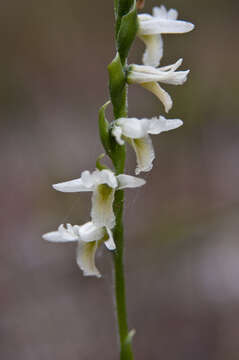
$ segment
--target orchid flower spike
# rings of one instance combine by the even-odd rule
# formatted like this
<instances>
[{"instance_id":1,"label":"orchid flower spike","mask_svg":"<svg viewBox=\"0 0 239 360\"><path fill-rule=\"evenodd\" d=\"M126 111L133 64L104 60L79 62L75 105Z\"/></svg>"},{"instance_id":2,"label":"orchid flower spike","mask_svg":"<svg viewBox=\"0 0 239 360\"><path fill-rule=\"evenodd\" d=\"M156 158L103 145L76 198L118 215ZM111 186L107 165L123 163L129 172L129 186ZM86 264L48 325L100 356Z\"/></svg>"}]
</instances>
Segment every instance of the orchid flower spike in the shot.
<instances>
[{"instance_id":1,"label":"orchid flower spike","mask_svg":"<svg viewBox=\"0 0 239 360\"><path fill-rule=\"evenodd\" d=\"M163 104L166 112L167 112L171 109L173 104L172 100L170 96L158 83L159 82L167 84L178 85L182 85L186 81L189 70L183 71L176 71L181 64L183 60L180 59L174 64L158 68L150 67L152 66L137 65L133 64L128 67L127 82L134 84L139 84L156 95Z\"/></svg>"},{"instance_id":2,"label":"orchid flower spike","mask_svg":"<svg viewBox=\"0 0 239 360\"><path fill-rule=\"evenodd\" d=\"M152 165L155 155L151 139L149 134L159 134L162 132L168 131L179 127L184 123L178 119L172 119L168 120L162 116L158 118L147 119L127 118L121 118L116 121L114 126L112 130L112 134L115 138L118 144L123 145L126 139L132 146L136 153L137 165L135 172L137 176L141 171L147 172L151 170L153 165Z\"/></svg>"},{"instance_id":3,"label":"orchid flower spike","mask_svg":"<svg viewBox=\"0 0 239 360\"><path fill-rule=\"evenodd\" d=\"M153 7L153 16L146 14L142 14L138 15L139 25L138 35L141 40L145 43L146 48L145 52L143 56L143 64L156 67L158 66L163 55L163 40L161 34L168 34L185 33L189 32L194 29L194 25L192 23L185 21L177 20L178 13L175 9L171 9L168 11L163 5L160 7Z\"/></svg>"},{"instance_id":4,"label":"orchid flower spike","mask_svg":"<svg viewBox=\"0 0 239 360\"><path fill-rule=\"evenodd\" d=\"M113 210L113 204L115 191L126 188L132 188L139 187L145 184L145 180L128 175L122 174L116 176L111 170L107 169L99 170L97 169L91 173L88 171L83 171L80 178L73 180L56 184L53 185L53 188L62 192L84 192L93 191L91 215L94 225L98 226L105 226L111 228L113 228L115 224L115 216Z\"/></svg>"},{"instance_id":5,"label":"orchid flower spike","mask_svg":"<svg viewBox=\"0 0 239 360\"><path fill-rule=\"evenodd\" d=\"M65 229L63 224L59 226L57 231L50 232L43 235L43 239L52 242L77 242L77 263L80 268L85 276L95 276L99 277L101 276L95 264L95 255L96 251L100 244L104 242L104 243L109 250L115 250L116 248L113 238L111 230L107 227L99 227L95 226L92 222L88 222L82 226L67 224Z\"/></svg>"}]
</instances>

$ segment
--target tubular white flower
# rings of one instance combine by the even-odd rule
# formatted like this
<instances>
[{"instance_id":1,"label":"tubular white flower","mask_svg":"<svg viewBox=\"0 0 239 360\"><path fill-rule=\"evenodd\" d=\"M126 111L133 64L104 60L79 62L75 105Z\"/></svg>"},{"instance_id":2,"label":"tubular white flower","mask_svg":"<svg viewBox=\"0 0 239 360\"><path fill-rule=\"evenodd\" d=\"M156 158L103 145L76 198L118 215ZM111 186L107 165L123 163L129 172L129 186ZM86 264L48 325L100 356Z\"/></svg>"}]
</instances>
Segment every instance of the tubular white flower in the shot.
<instances>
[{"instance_id":1,"label":"tubular white flower","mask_svg":"<svg viewBox=\"0 0 239 360\"><path fill-rule=\"evenodd\" d=\"M93 192L92 199L92 204L91 215L93 223L98 227L105 226L110 228L114 227L115 223L115 216L113 210L113 205L115 190L123 188L121 185L119 179L123 176L127 177L127 175L122 175L116 176L111 170L105 169L103 170L96 170L91 173L87 171L82 172L81 177L78 179L65 182L53 185L53 188L59 191L66 192L72 192L91 191ZM134 187L141 186L146 182L141 179L137 179L134 186L132 186L132 180L129 184L125 183L124 188L130 187Z\"/></svg>"},{"instance_id":2,"label":"tubular white flower","mask_svg":"<svg viewBox=\"0 0 239 360\"><path fill-rule=\"evenodd\" d=\"M194 29L194 25L192 23L185 21L177 20L178 12L174 9L167 10L164 6L159 7L153 7L153 16L146 14L142 14L138 15L139 25L138 35L141 40L145 43L146 48L145 52L143 56L143 63L146 65L154 66L154 67L158 66L163 55L163 42L161 34L167 34L186 33Z\"/></svg>"},{"instance_id":3,"label":"tubular white flower","mask_svg":"<svg viewBox=\"0 0 239 360\"><path fill-rule=\"evenodd\" d=\"M80 268L85 276L95 276L99 277L101 276L95 264L95 254L97 249L103 241L105 245L109 250L115 250L116 248L111 230L106 227L98 227L94 225L92 221L91 221L81 226L75 225L74 226L67 224L66 229L63 224L59 226L57 231L50 232L43 235L43 239L52 242L69 242L73 241L77 242L77 263Z\"/></svg>"},{"instance_id":4,"label":"tubular white flower","mask_svg":"<svg viewBox=\"0 0 239 360\"><path fill-rule=\"evenodd\" d=\"M189 70L183 71L176 71L182 63L182 59L179 59L177 62L171 65L158 68L157 69L151 66L137 65L134 64L129 66L127 78L128 83L140 84L145 88L155 94L163 104L166 112L170 110L172 106L172 100L169 94L165 90L161 88L158 82L167 84L176 85L182 85L186 81Z\"/></svg>"},{"instance_id":5,"label":"tubular white flower","mask_svg":"<svg viewBox=\"0 0 239 360\"><path fill-rule=\"evenodd\" d=\"M112 133L116 140L120 145L126 140L131 144L134 149L136 154L137 164L136 168L135 173L138 174L142 171L146 172L151 170L153 165L152 165L155 155L151 139L149 134L159 134L163 132L175 129L182 125L184 123L178 119L167 119L162 116L158 117L160 118L154 117L151 119L123 118L117 120L114 127L112 130ZM114 128L119 128L120 128L120 133L117 129L117 135L115 135ZM121 176L126 176L124 175L118 175ZM119 138L119 133L121 134Z\"/></svg>"}]
</instances>

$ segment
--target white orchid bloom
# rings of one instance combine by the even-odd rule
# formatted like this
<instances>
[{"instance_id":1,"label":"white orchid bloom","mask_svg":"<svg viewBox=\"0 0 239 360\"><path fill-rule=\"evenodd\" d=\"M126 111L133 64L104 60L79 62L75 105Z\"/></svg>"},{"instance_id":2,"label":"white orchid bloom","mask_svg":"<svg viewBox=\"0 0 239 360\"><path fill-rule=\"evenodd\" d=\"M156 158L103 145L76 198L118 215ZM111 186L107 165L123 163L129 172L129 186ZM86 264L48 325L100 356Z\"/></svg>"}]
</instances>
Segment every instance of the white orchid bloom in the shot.
<instances>
[{"instance_id":1,"label":"white orchid bloom","mask_svg":"<svg viewBox=\"0 0 239 360\"><path fill-rule=\"evenodd\" d=\"M155 155L151 139L149 134L159 134L162 132L168 131L179 127L184 123L178 119L170 119L168 120L162 116L158 117L160 118L155 117L151 119L123 118L116 120L115 124L112 130L112 133L119 145L123 145L126 140L132 145L136 153L137 165L135 172L137 176L141 171L147 172L151 170L153 165L152 165Z\"/></svg>"},{"instance_id":2,"label":"white orchid bloom","mask_svg":"<svg viewBox=\"0 0 239 360\"><path fill-rule=\"evenodd\" d=\"M95 276L99 277L101 276L95 264L95 254L98 247L103 242L109 250L115 250L116 248L113 238L112 233L110 229L106 227L98 227L93 224L93 222L88 222L82 226L67 224L65 229L63 224L59 226L57 231L50 232L43 235L43 239L52 242L77 242L77 263L80 268L86 276Z\"/></svg>"},{"instance_id":3,"label":"white orchid bloom","mask_svg":"<svg viewBox=\"0 0 239 360\"><path fill-rule=\"evenodd\" d=\"M153 16L146 14L142 14L138 15L139 25L138 35L141 40L145 43L146 48L145 52L143 56L143 64L156 67L158 66L163 55L163 43L162 34L168 34L185 33L189 32L194 29L194 25L192 23L185 21L177 20L178 13L175 9L171 9L168 11L163 5L160 7L153 7Z\"/></svg>"},{"instance_id":4,"label":"white orchid bloom","mask_svg":"<svg viewBox=\"0 0 239 360\"><path fill-rule=\"evenodd\" d=\"M132 188L139 187L145 184L145 180L132 176L121 174L117 176L110 170L105 169L103 170L96 170L91 173L88 171L83 171L80 178L73 180L56 184L53 185L53 188L62 192L82 192L91 191L93 192L92 201L92 206L91 215L93 223L97 226L105 226L111 229L115 224L115 216L113 210L113 204L115 191L126 188Z\"/></svg>"},{"instance_id":5,"label":"white orchid bloom","mask_svg":"<svg viewBox=\"0 0 239 360\"><path fill-rule=\"evenodd\" d=\"M167 84L178 85L182 85L186 81L189 70L183 71L176 71L183 61L184 60L180 59L174 64L158 68L150 67L152 66L136 65L134 64L129 66L127 78L128 83L140 84L145 88L155 94L163 104L166 112L168 112L171 108L173 103L170 95L157 83L159 82Z\"/></svg>"}]
</instances>

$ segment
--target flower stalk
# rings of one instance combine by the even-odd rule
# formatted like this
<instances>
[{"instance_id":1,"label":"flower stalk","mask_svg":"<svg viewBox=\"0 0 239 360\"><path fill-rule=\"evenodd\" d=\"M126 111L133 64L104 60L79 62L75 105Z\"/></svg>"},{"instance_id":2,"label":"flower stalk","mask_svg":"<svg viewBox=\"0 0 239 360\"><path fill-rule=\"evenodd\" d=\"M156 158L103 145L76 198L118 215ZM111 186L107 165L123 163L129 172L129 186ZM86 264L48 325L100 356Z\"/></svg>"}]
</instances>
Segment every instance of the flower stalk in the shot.
<instances>
[{"instance_id":1,"label":"flower stalk","mask_svg":"<svg viewBox=\"0 0 239 360\"><path fill-rule=\"evenodd\" d=\"M124 198L124 194L123 190L119 190L116 194L114 204L114 208L116 219L116 225L114 229L113 234L115 241L117 250L113 253L114 265L114 283L115 299L116 311L118 326L120 345L120 360L132 360L133 356L131 343L128 339L129 333L127 320L126 297L125 285L124 266L123 258L124 256L124 243L123 224L122 217L123 219Z\"/></svg>"},{"instance_id":2,"label":"flower stalk","mask_svg":"<svg viewBox=\"0 0 239 360\"><path fill-rule=\"evenodd\" d=\"M108 68L109 74L109 84L110 96L113 107L113 111L115 120L128 115L128 110L126 72L127 56L131 45L136 35L138 27L136 7L136 0L130 1L115 0L116 31L116 43L117 55ZM116 192L113 206L116 222L113 232L114 239L116 244L116 250L113 254L114 266L114 280L115 302L119 336L120 346L120 360L133 360L133 355L130 335L127 320L125 280L124 269L124 232L123 223L124 193L123 189ZM125 163L125 145L119 145L111 135L112 141L114 145L112 148L111 158L115 168L116 174L124 173Z\"/></svg>"}]
</instances>

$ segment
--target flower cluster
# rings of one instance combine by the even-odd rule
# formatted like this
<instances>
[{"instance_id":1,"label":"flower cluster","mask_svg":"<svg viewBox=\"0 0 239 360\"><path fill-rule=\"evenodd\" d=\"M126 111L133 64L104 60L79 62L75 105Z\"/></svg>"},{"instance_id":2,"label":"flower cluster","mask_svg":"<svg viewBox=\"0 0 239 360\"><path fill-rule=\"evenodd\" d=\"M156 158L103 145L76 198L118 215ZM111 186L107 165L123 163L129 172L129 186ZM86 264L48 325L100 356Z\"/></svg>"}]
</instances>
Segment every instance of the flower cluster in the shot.
<instances>
[{"instance_id":1,"label":"flower cluster","mask_svg":"<svg viewBox=\"0 0 239 360\"><path fill-rule=\"evenodd\" d=\"M52 185L58 191L69 193L76 192L92 192L92 198L91 221L81 226L68 224L65 229L63 224L59 226L57 231L50 232L43 235L43 239L53 242L66 242L77 241L77 263L85 275L90 275L101 276L95 265L95 254L99 245L104 242L106 246L109 250L115 250L116 248L112 234L112 229L115 225L115 216L113 210L113 203L116 190L139 187L145 184L145 180L133 176L122 174L116 176L111 170L107 169L99 170L97 169L91 173L88 171L83 171L80 178Z\"/></svg>"},{"instance_id":2,"label":"flower cluster","mask_svg":"<svg viewBox=\"0 0 239 360\"><path fill-rule=\"evenodd\" d=\"M112 231L115 226L116 222L113 206L116 191L128 188L136 188L145 184L145 179L123 174L116 175L112 170L99 165L93 172L83 171L78 179L54 184L53 188L61 192L92 192L91 220L83 225L60 225L57 230L43 235L44 239L51 242L77 242L77 263L85 275L94 275L99 277L100 273L95 264L95 254L98 247L103 243L111 251L117 250ZM162 34L177 33L185 33L190 31L194 28L193 24L185 21L177 20L177 11L173 9L167 11L165 6L154 7L152 16L148 14L141 14L137 16L138 22L138 37L144 42L146 49L143 58L143 65L132 65L126 66L126 80L128 84L139 84L157 96L162 103L166 112L170 110L173 103L169 95L158 83L177 85L181 85L186 81L189 70L183 71L176 71L182 63L182 59L171 65L158 67L163 54L163 45ZM178 119L167 119L161 115L150 119L143 119L120 117L109 125L110 141L115 143L119 148L127 142L132 146L136 154L136 164L135 175L152 170L155 154L150 136L177 128L184 123Z\"/></svg>"}]
</instances>

